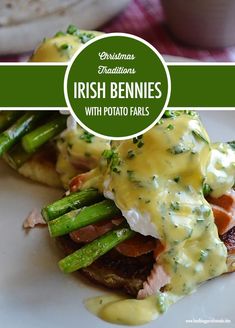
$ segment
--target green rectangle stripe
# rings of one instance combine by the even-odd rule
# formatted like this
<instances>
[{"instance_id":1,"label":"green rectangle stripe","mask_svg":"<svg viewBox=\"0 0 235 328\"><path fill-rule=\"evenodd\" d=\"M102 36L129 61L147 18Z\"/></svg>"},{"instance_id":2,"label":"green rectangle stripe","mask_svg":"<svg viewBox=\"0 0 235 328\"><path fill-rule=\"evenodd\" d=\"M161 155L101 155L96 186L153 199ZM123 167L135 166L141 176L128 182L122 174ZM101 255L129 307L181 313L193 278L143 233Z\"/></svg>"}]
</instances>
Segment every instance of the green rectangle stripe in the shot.
<instances>
[{"instance_id":1,"label":"green rectangle stripe","mask_svg":"<svg viewBox=\"0 0 235 328\"><path fill-rule=\"evenodd\" d=\"M66 66L32 66L27 64L23 66L13 66L9 65L5 66L0 66L0 107L66 107L63 89L63 83Z\"/></svg>"},{"instance_id":2,"label":"green rectangle stripe","mask_svg":"<svg viewBox=\"0 0 235 328\"><path fill-rule=\"evenodd\" d=\"M186 66L182 65L168 65L171 77L172 85L171 96L169 104L170 107L235 107L235 65L226 66L222 65L213 66L207 65L194 66L190 64ZM62 66L58 65L52 66L45 65L41 66L33 66L25 64L24 66L0 65L0 107L66 107L63 89L63 83L66 66Z\"/></svg>"},{"instance_id":3,"label":"green rectangle stripe","mask_svg":"<svg viewBox=\"0 0 235 328\"><path fill-rule=\"evenodd\" d=\"M172 85L171 96L169 106L174 107L235 107L235 66L222 66L224 65L216 66L182 66L184 65L176 66L172 66L168 65L171 77Z\"/></svg>"}]
</instances>

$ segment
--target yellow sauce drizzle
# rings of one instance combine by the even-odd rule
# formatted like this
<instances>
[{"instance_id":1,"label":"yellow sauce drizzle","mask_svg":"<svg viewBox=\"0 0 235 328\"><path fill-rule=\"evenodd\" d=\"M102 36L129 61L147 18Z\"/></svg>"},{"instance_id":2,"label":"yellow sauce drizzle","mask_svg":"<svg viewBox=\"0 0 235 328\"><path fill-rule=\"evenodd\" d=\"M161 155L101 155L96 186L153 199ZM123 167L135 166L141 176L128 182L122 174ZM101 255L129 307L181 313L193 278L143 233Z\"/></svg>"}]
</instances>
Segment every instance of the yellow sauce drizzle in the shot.
<instances>
[{"instance_id":1,"label":"yellow sauce drizzle","mask_svg":"<svg viewBox=\"0 0 235 328\"><path fill-rule=\"evenodd\" d=\"M57 142L57 146L59 151L57 160L56 169L60 176L62 182L65 187L68 187L69 182L74 176L78 174L94 168L98 165L99 161L104 150L110 148L110 142L107 140L99 138L88 133L84 131L81 127L78 126L74 129L65 131L62 136Z\"/></svg>"},{"instance_id":2,"label":"yellow sauce drizzle","mask_svg":"<svg viewBox=\"0 0 235 328\"><path fill-rule=\"evenodd\" d=\"M106 295L104 296L100 296L88 299L84 302L87 309L92 313L101 319L108 322L116 324L122 324L134 326L142 325L147 323L157 318L163 312L159 306L157 296L152 296L147 298L143 300L129 299L127 297L116 295ZM166 295L166 302L165 306L167 308L181 298L169 293Z\"/></svg>"},{"instance_id":3,"label":"yellow sauce drizzle","mask_svg":"<svg viewBox=\"0 0 235 328\"><path fill-rule=\"evenodd\" d=\"M32 62L65 62L70 60L75 53L83 44L80 39L80 38L75 35L67 34L60 34L51 38L45 39L38 47L35 51L30 60ZM87 33L91 33L97 36L103 33L95 31L89 32ZM84 30L80 32L85 32Z\"/></svg>"},{"instance_id":4,"label":"yellow sauce drizzle","mask_svg":"<svg viewBox=\"0 0 235 328\"><path fill-rule=\"evenodd\" d=\"M203 196L202 187L205 180L210 161L213 147L205 130L197 117L184 114L178 117L164 120L162 124L158 125L145 134L142 139L124 141L116 144L115 151L119 159L115 166L111 164L105 178L104 187L105 195L113 199L126 217L132 229L143 234L151 234L161 240L167 249L159 257L158 262L171 278L171 282L164 288L168 305L184 295L193 292L200 283L217 276L227 271L226 261L227 251L219 237L210 206ZM156 295L143 300L123 300L105 305L99 315L103 319L111 322L138 325L152 320L157 314ZM230 155L229 163L224 171L229 177L233 174L229 184L223 185L214 177L213 184L219 187L222 194L234 184L234 162ZM133 319L127 313L137 313L139 310L141 314ZM147 222L148 227L143 225Z\"/></svg>"},{"instance_id":5,"label":"yellow sauce drizzle","mask_svg":"<svg viewBox=\"0 0 235 328\"><path fill-rule=\"evenodd\" d=\"M144 300L129 299L122 297L113 295L111 296L104 296L88 299L85 303L85 305L89 311L97 316L102 319L109 322L117 324L136 325L140 325L145 324L150 321L156 318L158 314L155 297L150 297Z\"/></svg>"},{"instance_id":6,"label":"yellow sauce drizzle","mask_svg":"<svg viewBox=\"0 0 235 328\"><path fill-rule=\"evenodd\" d=\"M212 212L202 193L202 185L205 180L213 190L212 195L218 197L234 185L235 165L234 152L225 144L212 145L199 119L188 115L182 115L175 118L165 120L145 134L142 140L129 140L117 144L117 153L120 159L116 170L111 169L106 173L104 188L105 195L113 198L133 229L143 234L151 234L160 239L166 248L166 252L162 253L158 262L171 277L171 282L167 285L164 293L141 300L128 299L118 296L108 296L91 299L86 301L87 308L93 313L106 321L119 324L140 325L148 322L154 319L170 305L183 296L193 291L200 283L227 271L226 262L227 253L224 245L219 239ZM37 48L30 60L36 62L64 62L70 60L82 43L78 37L66 34L47 39ZM72 131L61 144L61 154L58 166L61 171L68 171L65 179L75 174L66 164L68 154L67 141L73 139ZM90 150L92 158L96 159L107 146L98 142ZM102 174L98 168L90 172L93 183L100 187ZM79 142L72 143L71 155L87 151ZM158 296L164 296L164 302L158 304ZM135 222L130 219L135 213Z\"/></svg>"}]
</instances>

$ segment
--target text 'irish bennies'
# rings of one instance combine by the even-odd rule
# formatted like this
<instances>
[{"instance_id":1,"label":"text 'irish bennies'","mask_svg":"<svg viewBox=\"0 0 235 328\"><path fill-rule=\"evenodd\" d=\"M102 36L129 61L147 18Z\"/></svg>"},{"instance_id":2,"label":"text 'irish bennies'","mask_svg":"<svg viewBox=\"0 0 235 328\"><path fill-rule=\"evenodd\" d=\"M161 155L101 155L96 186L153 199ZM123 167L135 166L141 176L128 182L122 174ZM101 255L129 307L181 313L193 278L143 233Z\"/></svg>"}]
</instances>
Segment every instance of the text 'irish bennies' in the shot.
<instances>
[{"instance_id":1,"label":"text 'irish bennies'","mask_svg":"<svg viewBox=\"0 0 235 328\"><path fill-rule=\"evenodd\" d=\"M161 98L162 94L161 87L161 82L74 82L74 99L104 99L109 96L112 100L117 98L120 99L157 99Z\"/></svg>"}]
</instances>

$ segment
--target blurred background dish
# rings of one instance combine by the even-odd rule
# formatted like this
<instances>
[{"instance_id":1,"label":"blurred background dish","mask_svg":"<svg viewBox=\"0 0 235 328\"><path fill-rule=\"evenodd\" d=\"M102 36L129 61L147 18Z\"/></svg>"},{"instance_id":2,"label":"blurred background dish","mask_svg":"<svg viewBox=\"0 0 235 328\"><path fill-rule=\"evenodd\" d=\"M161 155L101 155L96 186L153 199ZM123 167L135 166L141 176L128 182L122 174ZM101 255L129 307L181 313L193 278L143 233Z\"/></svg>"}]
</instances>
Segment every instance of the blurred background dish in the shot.
<instances>
[{"instance_id":1,"label":"blurred background dish","mask_svg":"<svg viewBox=\"0 0 235 328\"><path fill-rule=\"evenodd\" d=\"M27 52L33 49L46 36L52 35L61 30L66 30L68 25L72 23L78 26L82 29L95 29L120 12L129 2L129 0L119 0L117 1L103 0L39 0L35 1L29 0L0 0L0 54L11 54Z\"/></svg>"},{"instance_id":2,"label":"blurred background dish","mask_svg":"<svg viewBox=\"0 0 235 328\"><path fill-rule=\"evenodd\" d=\"M211 62L235 62L235 46L223 48L214 48L190 46L176 38L170 30L167 18L163 11L162 0L118 0L114 1L110 0L50 0L31 0L31 4L32 26L37 25L34 29L29 27L21 28L24 24L12 23L9 27L9 20L13 20L9 12L12 8L5 8L3 4L9 6L9 3L16 3L18 11L24 11L29 13L29 7L26 11L20 4L23 0L0 0L0 21L2 25L0 31L0 62L14 62L27 60L36 43L44 38L53 36L54 32L60 30L66 30L69 24L74 24L81 28L95 28L106 33L115 32L121 32L128 33L139 36L148 41L162 54L189 58L196 60ZM172 12L176 15L178 3L182 2L185 6L184 11L185 16L181 15L182 25L186 19L190 25L190 22L187 17L187 7L193 4L203 1L204 4L228 1L234 5L230 9L230 16L235 16L234 8L235 0L164 0L169 2ZM63 17L64 5L73 2L79 3L80 11L71 10ZM41 16L45 14L45 8L50 11L50 16L42 18L48 20L47 24L39 18L35 18L36 14L35 11L39 11ZM227 17L222 11L224 7L222 5L220 10L217 12L218 18L225 17L225 25ZM52 15L52 6L56 4L61 14ZM227 24L226 33L230 34L231 39L235 37L234 28L232 31ZM218 38L224 33L223 30L217 29L218 33L214 37ZM20 13L21 20L25 20L25 14ZM40 8L40 3L44 3L42 12ZM216 6L212 6L214 17ZM210 17L210 13L201 14ZM36 40L33 33L37 36ZM24 0L25 3L30 0ZM49 26L55 26L54 29Z\"/></svg>"},{"instance_id":3,"label":"blurred background dish","mask_svg":"<svg viewBox=\"0 0 235 328\"><path fill-rule=\"evenodd\" d=\"M187 44L207 48L218 48L232 46L235 44L235 0L195 0L191 1L187 0L161 0L166 16L167 23L171 31L178 39Z\"/></svg>"}]
</instances>

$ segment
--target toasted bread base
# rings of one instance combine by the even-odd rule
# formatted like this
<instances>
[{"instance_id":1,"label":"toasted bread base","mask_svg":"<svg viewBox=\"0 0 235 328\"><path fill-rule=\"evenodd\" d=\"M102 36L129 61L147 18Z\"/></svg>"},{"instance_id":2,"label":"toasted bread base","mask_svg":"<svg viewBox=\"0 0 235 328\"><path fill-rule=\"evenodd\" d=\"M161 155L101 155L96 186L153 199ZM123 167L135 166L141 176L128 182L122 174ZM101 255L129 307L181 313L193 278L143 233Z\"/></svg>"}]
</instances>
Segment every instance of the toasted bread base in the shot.
<instances>
[{"instance_id":1,"label":"toasted bread base","mask_svg":"<svg viewBox=\"0 0 235 328\"><path fill-rule=\"evenodd\" d=\"M227 261L228 269L229 272L234 272L235 270L235 227L234 227L228 231L228 232L221 236L221 239L224 243L228 251L228 257Z\"/></svg>"},{"instance_id":2,"label":"toasted bread base","mask_svg":"<svg viewBox=\"0 0 235 328\"><path fill-rule=\"evenodd\" d=\"M100 284L111 289L117 289L123 291L128 294L136 297L139 290L142 289L143 285L151 271L154 263L154 260L152 252L135 258L131 257L127 257L119 253L115 250L112 250L98 259L89 266L79 271L90 280ZM61 250L63 254L67 255L73 252L79 248L79 245L71 240L71 238L67 235L56 239L56 243Z\"/></svg>"},{"instance_id":3,"label":"toasted bread base","mask_svg":"<svg viewBox=\"0 0 235 328\"><path fill-rule=\"evenodd\" d=\"M48 144L39 151L34 155L25 163L18 169L18 172L25 177L37 182L56 188L62 188L62 184L59 175L56 171L56 165L57 155L56 148L54 144Z\"/></svg>"},{"instance_id":4,"label":"toasted bread base","mask_svg":"<svg viewBox=\"0 0 235 328\"><path fill-rule=\"evenodd\" d=\"M115 250L112 250L94 262L89 266L79 271L90 280L112 289L116 289L121 290L135 297L137 296L139 290L142 289L143 285L150 273L154 264L154 258L152 252L148 254L137 257L138 258L127 257L119 253ZM231 251L231 247L229 250L228 243L235 249L235 228L232 228L227 235L223 235L221 238L225 244L228 250L228 259L227 257L228 272L232 272L235 271L235 253ZM80 245L72 241L68 234L67 236L60 237L56 239L57 244L66 256L67 255L79 249Z\"/></svg>"}]
</instances>

